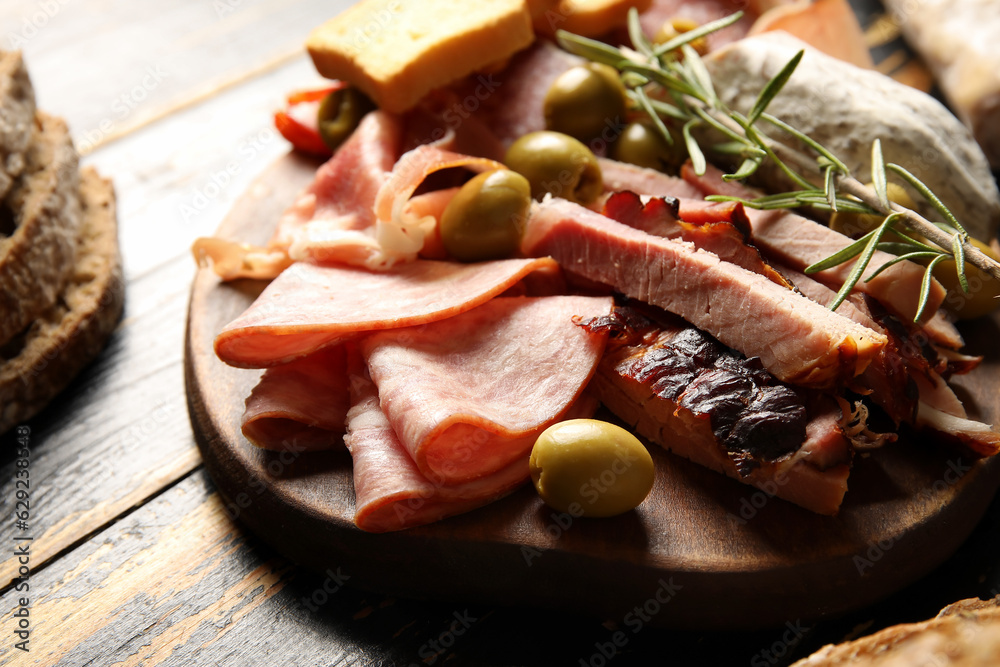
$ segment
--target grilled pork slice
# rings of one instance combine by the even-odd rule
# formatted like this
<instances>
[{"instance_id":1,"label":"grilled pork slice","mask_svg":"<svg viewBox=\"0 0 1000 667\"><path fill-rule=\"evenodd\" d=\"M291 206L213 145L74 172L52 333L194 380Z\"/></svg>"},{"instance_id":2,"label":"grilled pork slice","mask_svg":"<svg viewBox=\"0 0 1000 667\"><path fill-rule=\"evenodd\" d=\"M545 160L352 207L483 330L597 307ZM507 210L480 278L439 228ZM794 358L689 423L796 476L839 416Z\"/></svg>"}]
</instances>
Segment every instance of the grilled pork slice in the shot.
<instances>
[{"instance_id":1,"label":"grilled pork slice","mask_svg":"<svg viewBox=\"0 0 1000 667\"><path fill-rule=\"evenodd\" d=\"M833 387L863 372L886 342L886 337L832 312L800 294L688 244L655 236L622 224L570 202L552 198L533 208L522 242L522 251L529 256L550 255L571 275L608 285L628 296L673 312L749 357L759 357L765 369L786 383L814 387Z\"/></svg>"},{"instance_id":2,"label":"grilled pork slice","mask_svg":"<svg viewBox=\"0 0 1000 667\"><path fill-rule=\"evenodd\" d=\"M594 319L582 325L590 329L608 329L614 336L591 385L601 402L643 436L688 459L818 513L831 515L837 512L847 488L852 448L845 432L849 418L835 399L817 392L790 387L762 369L757 361L734 353L703 332L678 319L659 319L654 323L630 307L619 308L610 317Z\"/></svg>"}]
</instances>

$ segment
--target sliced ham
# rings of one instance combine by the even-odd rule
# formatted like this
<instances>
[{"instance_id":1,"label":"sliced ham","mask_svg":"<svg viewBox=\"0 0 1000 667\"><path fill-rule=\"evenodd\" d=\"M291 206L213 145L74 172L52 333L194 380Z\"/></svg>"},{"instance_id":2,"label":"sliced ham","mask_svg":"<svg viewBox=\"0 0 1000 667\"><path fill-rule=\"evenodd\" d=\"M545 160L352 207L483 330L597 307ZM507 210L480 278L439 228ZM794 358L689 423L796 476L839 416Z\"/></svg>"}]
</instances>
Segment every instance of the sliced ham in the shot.
<instances>
[{"instance_id":1,"label":"sliced ham","mask_svg":"<svg viewBox=\"0 0 1000 667\"><path fill-rule=\"evenodd\" d=\"M885 344L886 337L832 312L805 297L691 245L647 234L565 200L549 199L533 208L521 246L525 255L552 256L564 270L610 286L628 296L673 312L747 356L758 356L766 369L784 382L813 387L832 387L861 373Z\"/></svg>"},{"instance_id":2,"label":"sliced ham","mask_svg":"<svg viewBox=\"0 0 1000 667\"><path fill-rule=\"evenodd\" d=\"M280 274L245 312L224 328L215 341L215 351L221 360L233 366L248 368L263 368L288 362L363 332L422 324L450 317L474 308L506 290L532 272L558 270L552 259L543 258L502 260L472 264L419 260L404 264L383 273L348 267L322 266L298 262Z\"/></svg>"},{"instance_id":3,"label":"sliced ham","mask_svg":"<svg viewBox=\"0 0 1000 667\"><path fill-rule=\"evenodd\" d=\"M363 530L371 532L393 531L429 523L471 510L500 498L524 483L529 477L527 456L523 456L492 473L462 484L447 485L439 478L428 478L423 475L397 437L380 405L377 389L362 363L352 367L350 379L352 404L348 417L348 430L345 442L353 458L353 474L355 493L355 524Z\"/></svg>"},{"instance_id":4,"label":"sliced ham","mask_svg":"<svg viewBox=\"0 0 1000 667\"><path fill-rule=\"evenodd\" d=\"M344 347L339 346L325 349L303 358L265 371L247 400L242 422L242 432L253 445L266 449L300 452L340 447L343 443L349 400L349 391Z\"/></svg>"},{"instance_id":5,"label":"sliced ham","mask_svg":"<svg viewBox=\"0 0 1000 667\"><path fill-rule=\"evenodd\" d=\"M360 346L380 395L381 404L398 437L424 476L453 484L488 475L526 456L540 431L566 414L588 382L602 353L606 336L585 331L574 324L574 317L591 318L611 313L611 298L562 296L534 298L498 298L466 313L421 327L381 332L365 337Z\"/></svg>"}]
</instances>

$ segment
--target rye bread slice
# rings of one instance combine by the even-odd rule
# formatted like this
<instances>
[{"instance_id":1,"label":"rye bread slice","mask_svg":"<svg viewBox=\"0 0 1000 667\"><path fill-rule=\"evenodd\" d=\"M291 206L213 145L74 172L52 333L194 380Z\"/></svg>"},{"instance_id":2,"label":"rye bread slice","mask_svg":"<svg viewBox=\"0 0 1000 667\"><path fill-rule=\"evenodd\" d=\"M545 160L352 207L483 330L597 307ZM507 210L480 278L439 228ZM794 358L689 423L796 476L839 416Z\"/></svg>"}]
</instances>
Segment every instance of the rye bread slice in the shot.
<instances>
[{"instance_id":1,"label":"rye bread slice","mask_svg":"<svg viewBox=\"0 0 1000 667\"><path fill-rule=\"evenodd\" d=\"M87 364L97 356L121 316L124 300L124 287L118 244L114 193L112 184L90 167L83 169L79 192L82 214L79 244L68 282L55 303L14 340L0 348L0 433L36 414Z\"/></svg>"},{"instance_id":2,"label":"rye bread slice","mask_svg":"<svg viewBox=\"0 0 1000 667\"><path fill-rule=\"evenodd\" d=\"M73 268L80 222L78 159L65 121L38 111L34 120L32 141L26 152L26 167L0 205L0 220L5 220L14 229L6 238L0 237L0 345L5 344L54 304Z\"/></svg>"},{"instance_id":3,"label":"rye bread slice","mask_svg":"<svg viewBox=\"0 0 1000 667\"><path fill-rule=\"evenodd\" d=\"M0 51L0 199L6 195L25 167L25 157L32 135L32 127L35 111L35 100L32 86L20 52Z\"/></svg>"}]
</instances>

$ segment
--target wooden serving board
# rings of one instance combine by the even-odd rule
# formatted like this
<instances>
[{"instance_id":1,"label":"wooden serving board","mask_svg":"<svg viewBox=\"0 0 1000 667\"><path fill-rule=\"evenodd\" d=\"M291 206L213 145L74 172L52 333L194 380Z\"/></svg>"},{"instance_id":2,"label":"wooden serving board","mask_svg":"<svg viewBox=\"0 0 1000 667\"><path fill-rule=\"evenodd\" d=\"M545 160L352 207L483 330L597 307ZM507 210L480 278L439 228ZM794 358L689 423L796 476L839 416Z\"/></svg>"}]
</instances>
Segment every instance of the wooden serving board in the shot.
<instances>
[{"instance_id":1,"label":"wooden serving board","mask_svg":"<svg viewBox=\"0 0 1000 667\"><path fill-rule=\"evenodd\" d=\"M590 520L562 516L544 506L530 485L490 506L431 525L394 533L372 535L355 528L351 458L346 451L297 454L260 451L243 438L239 426L245 400L261 373L227 367L214 356L213 337L254 299L264 285L253 280L221 284L211 271L202 269L194 282L189 310L185 371L191 419L207 468L224 496L229 512L281 552L310 568L347 574L350 584L401 596L539 606L598 615L635 629L645 623L706 629L762 627L827 616L868 605L928 573L954 552L980 519L1000 480L1000 460L973 463L968 456L908 435L891 447L857 458L842 511L836 518L819 516L651 447L657 470L654 491L636 511L612 519ZM291 154L275 163L237 204L219 230L219 236L259 244L267 241L279 214L310 179L317 164ZM997 318L964 328L973 352L989 354L982 367L956 383L971 412L990 422L1000 419L998 329Z\"/></svg>"}]
</instances>

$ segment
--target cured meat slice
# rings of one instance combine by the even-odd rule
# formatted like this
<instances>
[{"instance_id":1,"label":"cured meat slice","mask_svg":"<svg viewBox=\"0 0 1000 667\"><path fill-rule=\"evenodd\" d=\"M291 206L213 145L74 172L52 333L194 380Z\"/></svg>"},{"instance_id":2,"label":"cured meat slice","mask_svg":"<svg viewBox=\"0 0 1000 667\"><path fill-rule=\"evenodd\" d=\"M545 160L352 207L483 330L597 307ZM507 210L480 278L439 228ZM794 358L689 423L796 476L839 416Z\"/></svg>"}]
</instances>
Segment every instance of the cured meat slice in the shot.
<instances>
[{"instance_id":1,"label":"cured meat slice","mask_svg":"<svg viewBox=\"0 0 1000 667\"><path fill-rule=\"evenodd\" d=\"M246 407L242 420L242 431L249 441L260 448L276 450L307 451L341 447L349 405L349 391L344 346L325 349L298 360L267 369L246 401Z\"/></svg>"},{"instance_id":2,"label":"cured meat slice","mask_svg":"<svg viewBox=\"0 0 1000 667\"><path fill-rule=\"evenodd\" d=\"M748 34L756 18L770 3L760 1L734 0L654 0L650 8L643 12L640 19L644 32L650 36L655 36L664 23L676 18L690 20L699 25L730 15L737 11L743 10L747 13L735 24L706 36L709 49L716 49L723 45L742 38Z\"/></svg>"},{"instance_id":3,"label":"cured meat slice","mask_svg":"<svg viewBox=\"0 0 1000 667\"><path fill-rule=\"evenodd\" d=\"M199 238L191 248L199 265L204 266L211 262L214 271L224 280L242 278L273 279L295 259L363 264L380 251L371 231L375 223L373 206L378 190L386 180L399 154L402 128L398 117L379 111L367 114L356 130L332 157L317 170L316 177L282 216L267 247L254 246L213 238Z\"/></svg>"},{"instance_id":4,"label":"cured meat slice","mask_svg":"<svg viewBox=\"0 0 1000 667\"><path fill-rule=\"evenodd\" d=\"M375 225L373 209L376 194L385 182L400 154L402 125L398 117L381 111L375 111L365 116L353 134L317 172L313 182L281 218L269 245L270 249L286 249L294 259L313 259L319 261L341 260L348 256L345 244L336 243Z\"/></svg>"},{"instance_id":5,"label":"cured meat slice","mask_svg":"<svg viewBox=\"0 0 1000 667\"><path fill-rule=\"evenodd\" d=\"M784 382L805 386L832 387L862 372L886 342L885 336L861 326L760 275L719 259L716 255L670 239L661 238L631 228L565 200L550 199L533 208L521 247L526 255L550 255L568 272L608 285L630 297L671 311L748 356L759 356L765 368Z\"/></svg>"},{"instance_id":6,"label":"cured meat slice","mask_svg":"<svg viewBox=\"0 0 1000 667\"><path fill-rule=\"evenodd\" d=\"M524 134L546 129L543 108L543 100L551 85L563 72L586 61L564 51L548 40L538 39L534 45L514 56L508 66L499 73L476 76L468 80L458 89L462 102L443 116L450 123L462 123L462 117L473 113L487 125L501 142L508 146Z\"/></svg>"},{"instance_id":7,"label":"cured meat slice","mask_svg":"<svg viewBox=\"0 0 1000 667\"><path fill-rule=\"evenodd\" d=\"M616 308L613 316L581 324L586 328L615 330L592 385L596 394L606 406L645 437L690 460L822 514L836 514L845 492L852 452L844 427L848 421L835 400L820 394L786 386L761 368L757 361L736 355L702 332L674 317L653 323L629 308Z\"/></svg>"},{"instance_id":8,"label":"cured meat slice","mask_svg":"<svg viewBox=\"0 0 1000 667\"><path fill-rule=\"evenodd\" d=\"M703 198L703 192L696 186L682 179L668 175L658 171L606 158L598 158L605 190L610 192L631 191L641 195L666 196L681 198L699 199Z\"/></svg>"},{"instance_id":9,"label":"cured meat slice","mask_svg":"<svg viewBox=\"0 0 1000 667\"><path fill-rule=\"evenodd\" d=\"M699 248L712 252L720 258L766 277L777 284L786 287L791 287L791 283L766 262L758 250L748 244L749 224L742 205L734 202L700 202L700 205L681 207L680 201L675 198L653 198L643 203L639 196L631 192L620 192L610 196L605 202L602 213L609 218L657 236L691 242Z\"/></svg>"},{"instance_id":10,"label":"cured meat slice","mask_svg":"<svg viewBox=\"0 0 1000 667\"><path fill-rule=\"evenodd\" d=\"M526 456L540 431L565 415L586 386L602 353L606 336L588 332L574 324L575 317L592 318L611 313L611 298L562 296L533 298L497 298L477 308L447 320L419 327L377 333L364 338L360 346L379 391L380 401L398 437L424 476L453 485L492 473Z\"/></svg>"},{"instance_id":11,"label":"cured meat slice","mask_svg":"<svg viewBox=\"0 0 1000 667\"><path fill-rule=\"evenodd\" d=\"M363 332L422 324L450 317L473 308L501 293L533 271L557 270L554 260L542 258L502 260L472 264L419 260L403 264L385 272L372 272L357 268L316 265L298 262L280 274L245 312L224 328L215 341L215 352L226 364L246 368L263 368L288 362Z\"/></svg>"},{"instance_id":12,"label":"cured meat slice","mask_svg":"<svg viewBox=\"0 0 1000 667\"><path fill-rule=\"evenodd\" d=\"M379 221L400 223L405 205L421 183L432 173L451 168L462 167L478 172L506 168L503 164L489 159L460 154L432 145L421 145L404 154L395 165L391 175L379 190L373 201L375 215ZM416 250L420 249L421 245L417 243ZM405 228L399 231L407 232Z\"/></svg>"},{"instance_id":13,"label":"cured meat slice","mask_svg":"<svg viewBox=\"0 0 1000 667\"><path fill-rule=\"evenodd\" d=\"M753 243L770 256L800 271L848 246L852 240L836 231L791 212L782 210L763 211L746 209L752 228ZM910 262L899 262L870 281L866 277L894 256L877 251L865 276L857 284L857 289L871 295L900 316L913 320L917 312L924 268ZM681 170L685 178L702 188L706 194L719 194L750 199L757 197L758 193L734 181L726 182L722 180L722 172L711 166L703 177L696 176L689 164ZM847 278L854 265L850 262L812 275L817 279L839 288ZM936 312L945 295L944 289L935 280L931 287L925 312L927 318Z\"/></svg>"},{"instance_id":14,"label":"cured meat slice","mask_svg":"<svg viewBox=\"0 0 1000 667\"><path fill-rule=\"evenodd\" d=\"M397 437L380 405L377 389L363 364L353 364L350 377L351 401L345 443L353 458L353 474L355 493L355 525L368 532L386 532L426 524L482 506L507 494L525 482L529 476L527 456L522 456L491 474L458 485L446 485L441 478L424 476Z\"/></svg>"}]
</instances>

